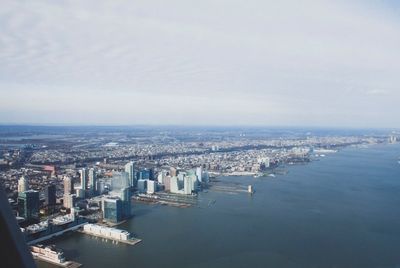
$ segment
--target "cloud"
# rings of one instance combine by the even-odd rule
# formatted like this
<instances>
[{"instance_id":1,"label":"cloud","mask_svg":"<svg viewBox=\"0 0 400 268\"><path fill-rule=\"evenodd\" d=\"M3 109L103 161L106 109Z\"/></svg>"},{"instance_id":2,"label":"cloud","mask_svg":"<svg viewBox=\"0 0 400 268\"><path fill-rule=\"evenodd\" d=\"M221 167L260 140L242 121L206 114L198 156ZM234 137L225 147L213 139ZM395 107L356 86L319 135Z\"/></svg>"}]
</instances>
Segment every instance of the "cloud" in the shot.
<instances>
[{"instance_id":1,"label":"cloud","mask_svg":"<svg viewBox=\"0 0 400 268\"><path fill-rule=\"evenodd\" d=\"M206 0L194 3L186 1L99 1L3 1L0 13L0 90L3 105L23 107L13 118L17 121L26 121L28 114L33 122L37 110L79 110L87 101L86 112L92 116L88 122L142 123L148 122L161 123L167 120L187 124L199 122L216 124L241 121L253 124L355 125L367 118L368 124L397 126L400 122L394 115L400 111L393 101L400 98L400 94L396 89L400 81L399 20L390 7L371 1L255 1L246 2L224 0L216 1ZM79 115L60 113L47 120L71 123L81 121ZM31 103L28 98L14 98L28 93L32 95L49 96L52 101ZM383 95L382 88L391 93L392 99L371 100L371 96ZM384 116L385 120L374 120L364 109L374 106L369 111ZM1 107L0 121L5 121L10 110ZM108 101L125 103L117 108L103 106ZM346 121L339 111L346 111Z\"/></svg>"},{"instance_id":2,"label":"cloud","mask_svg":"<svg viewBox=\"0 0 400 268\"><path fill-rule=\"evenodd\" d=\"M367 96L368 95L375 96L385 96L389 95L389 92L387 90L381 89L373 89L366 91Z\"/></svg>"}]
</instances>

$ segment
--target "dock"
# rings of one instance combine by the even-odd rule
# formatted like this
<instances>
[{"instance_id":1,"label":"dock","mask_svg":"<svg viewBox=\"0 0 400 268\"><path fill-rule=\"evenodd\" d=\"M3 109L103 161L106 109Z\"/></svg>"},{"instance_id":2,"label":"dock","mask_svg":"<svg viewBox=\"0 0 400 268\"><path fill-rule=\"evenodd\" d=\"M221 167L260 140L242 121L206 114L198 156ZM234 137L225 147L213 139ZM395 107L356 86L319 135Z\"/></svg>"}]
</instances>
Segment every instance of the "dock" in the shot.
<instances>
[{"instance_id":1,"label":"dock","mask_svg":"<svg viewBox=\"0 0 400 268\"><path fill-rule=\"evenodd\" d=\"M86 224L83 229L78 230L78 232L102 239L103 241L107 241L109 240L116 244L121 243L127 244L130 245L135 245L141 242L143 240L133 237L129 232L122 230L103 226L94 224Z\"/></svg>"},{"instance_id":2,"label":"dock","mask_svg":"<svg viewBox=\"0 0 400 268\"><path fill-rule=\"evenodd\" d=\"M83 230L78 230L78 232L89 235L93 237L101 238L102 241L111 241L116 243L116 244L120 243L124 243L130 245L135 245L141 242L143 240L141 239L135 238L131 238L127 240L123 240L109 237L104 235L90 233Z\"/></svg>"}]
</instances>

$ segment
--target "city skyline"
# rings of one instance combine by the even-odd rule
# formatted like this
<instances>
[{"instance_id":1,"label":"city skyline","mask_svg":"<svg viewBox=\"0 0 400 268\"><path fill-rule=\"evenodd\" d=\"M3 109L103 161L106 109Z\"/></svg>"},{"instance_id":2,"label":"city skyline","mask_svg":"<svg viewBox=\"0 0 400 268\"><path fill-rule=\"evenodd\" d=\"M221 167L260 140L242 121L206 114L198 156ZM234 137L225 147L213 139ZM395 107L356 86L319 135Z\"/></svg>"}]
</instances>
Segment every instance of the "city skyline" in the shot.
<instances>
[{"instance_id":1,"label":"city skyline","mask_svg":"<svg viewBox=\"0 0 400 268\"><path fill-rule=\"evenodd\" d=\"M398 128L400 124L398 103L400 96L398 72L400 68L399 5L393 1L307 1L300 4L293 1L270 2L256 1L246 4L228 1L192 3L173 1L166 4L161 1L131 2L40 2L5 1L0 12L2 32L0 39L0 124L116 125L205 125L357 127Z\"/></svg>"}]
</instances>

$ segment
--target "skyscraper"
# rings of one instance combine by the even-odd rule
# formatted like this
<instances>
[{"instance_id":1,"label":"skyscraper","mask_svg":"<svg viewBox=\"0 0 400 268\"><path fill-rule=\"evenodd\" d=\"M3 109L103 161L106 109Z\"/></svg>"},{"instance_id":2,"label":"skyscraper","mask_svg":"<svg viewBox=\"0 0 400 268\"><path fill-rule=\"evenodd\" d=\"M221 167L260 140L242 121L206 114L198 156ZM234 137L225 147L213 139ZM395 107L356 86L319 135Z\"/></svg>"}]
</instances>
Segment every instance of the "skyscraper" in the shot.
<instances>
[{"instance_id":1,"label":"skyscraper","mask_svg":"<svg viewBox=\"0 0 400 268\"><path fill-rule=\"evenodd\" d=\"M145 193L147 188L147 180L144 180L140 179L139 178L137 187L139 192L140 193Z\"/></svg>"},{"instance_id":2,"label":"skyscraper","mask_svg":"<svg viewBox=\"0 0 400 268\"><path fill-rule=\"evenodd\" d=\"M45 187L44 193L45 197L45 205L50 206L54 206L56 203L56 186L53 184Z\"/></svg>"},{"instance_id":3,"label":"skyscraper","mask_svg":"<svg viewBox=\"0 0 400 268\"><path fill-rule=\"evenodd\" d=\"M30 222L34 220L38 220L39 218L39 191L29 190L28 191L20 192L18 196L18 209L19 215L23 217L26 221Z\"/></svg>"},{"instance_id":4,"label":"skyscraper","mask_svg":"<svg viewBox=\"0 0 400 268\"><path fill-rule=\"evenodd\" d=\"M165 177L167 176L167 172L163 170L159 172L157 177L157 181L161 184L165 183L164 182Z\"/></svg>"},{"instance_id":5,"label":"skyscraper","mask_svg":"<svg viewBox=\"0 0 400 268\"><path fill-rule=\"evenodd\" d=\"M170 176L166 176L164 179L164 180L163 184L164 182L165 191L169 192L171 188L170 189L171 185L171 178Z\"/></svg>"},{"instance_id":6,"label":"skyscraper","mask_svg":"<svg viewBox=\"0 0 400 268\"><path fill-rule=\"evenodd\" d=\"M28 188L28 181L23 175L18 181L18 193L24 192L28 190L29 186Z\"/></svg>"},{"instance_id":7,"label":"skyscraper","mask_svg":"<svg viewBox=\"0 0 400 268\"><path fill-rule=\"evenodd\" d=\"M109 197L111 198L103 198L102 201L103 219L107 221L114 222L114 223L119 222L123 220L123 210L122 203L121 199L116 197L114 198Z\"/></svg>"},{"instance_id":8,"label":"skyscraper","mask_svg":"<svg viewBox=\"0 0 400 268\"><path fill-rule=\"evenodd\" d=\"M74 194L64 194L63 199L63 206L66 208L73 208L75 204L76 195Z\"/></svg>"},{"instance_id":9,"label":"skyscraper","mask_svg":"<svg viewBox=\"0 0 400 268\"><path fill-rule=\"evenodd\" d=\"M148 180L147 183L147 192L148 194L152 194L155 193L156 189L156 182L151 180Z\"/></svg>"},{"instance_id":10,"label":"skyscraper","mask_svg":"<svg viewBox=\"0 0 400 268\"><path fill-rule=\"evenodd\" d=\"M188 195L192 194L192 193L194 190L193 176L185 176L184 179L184 194Z\"/></svg>"},{"instance_id":11,"label":"skyscraper","mask_svg":"<svg viewBox=\"0 0 400 268\"><path fill-rule=\"evenodd\" d=\"M87 188L88 171L86 168L84 168L80 170L81 187L84 190L88 189Z\"/></svg>"},{"instance_id":12,"label":"skyscraper","mask_svg":"<svg viewBox=\"0 0 400 268\"><path fill-rule=\"evenodd\" d=\"M129 176L129 174L125 172L113 172L113 176L111 180L111 184L112 190L120 190L124 188L130 187Z\"/></svg>"},{"instance_id":13,"label":"skyscraper","mask_svg":"<svg viewBox=\"0 0 400 268\"><path fill-rule=\"evenodd\" d=\"M202 171L202 167L197 167L196 172L197 180L200 182L202 182L202 176L203 172Z\"/></svg>"},{"instance_id":14,"label":"skyscraper","mask_svg":"<svg viewBox=\"0 0 400 268\"><path fill-rule=\"evenodd\" d=\"M126 219L130 217L131 215L131 193L130 188L123 188L121 191L121 198L123 210L123 216L122 214L123 219Z\"/></svg>"},{"instance_id":15,"label":"skyscraper","mask_svg":"<svg viewBox=\"0 0 400 268\"><path fill-rule=\"evenodd\" d=\"M88 185L90 190L90 192L92 195L95 191L96 185L96 173L94 168L90 168L88 173L89 181Z\"/></svg>"},{"instance_id":16,"label":"skyscraper","mask_svg":"<svg viewBox=\"0 0 400 268\"><path fill-rule=\"evenodd\" d=\"M72 180L70 177L65 176L63 181L64 183L64 194L72 194L74 190L74 188Z\"/></svg>"},{"instance_id":17,"label":"skyscraper","mask_svg":"<svg viewBox=\"0 0 400 268\"><path fill-rule=\"evenodd\" d=\"M177 170L173 167L171 167L170 170L170 176L172 177L177 176Z\"/></svg>"},{"instance_id":18,"label":"skyscraper","mask_svg":"<svg viewBox=\"0 0 400 268\"><path fill-rule=\"evenodd\" d=\"M136 185L136 174L134 168L134 163L135 162L131 161L125 165L125 172L128 173L129 180L130 186L131 187L135 187Z\"/></svg>"},{"instance_id":19,"label":"skyscraper","mask_svg":"<svg viewBox=\"0 0 400 268\"><path fill-rule=\"evenodd\" d=\"M178 178L176 176L172 176L174 177L171 177L170 182L170 192L173 193L180 193L178 181Z\"/></svg>"}]
</instances>

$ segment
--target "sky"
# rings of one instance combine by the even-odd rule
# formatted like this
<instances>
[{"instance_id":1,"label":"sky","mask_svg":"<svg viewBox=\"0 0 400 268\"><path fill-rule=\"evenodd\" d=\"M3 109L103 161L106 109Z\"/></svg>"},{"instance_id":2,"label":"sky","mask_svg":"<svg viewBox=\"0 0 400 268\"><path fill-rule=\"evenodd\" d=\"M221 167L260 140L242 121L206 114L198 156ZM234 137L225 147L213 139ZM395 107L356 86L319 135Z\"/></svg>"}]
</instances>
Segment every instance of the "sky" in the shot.
<instances>
[{"instance_id":1,"label":"sky","mask_svg":"<svg viewBox=\"0 0 400 268\"><path fill-rule=\"evenodd\" d=\"M142 124L294 126L400 128L400 5L393 1L366 0L344 1L251 0L247 1L223 0L206 0L196 1L178 0L108 1L104 0L70 1L34 1L2 0L0 11L0 123L33 124L126 125Z\"/></svg>"}]
</instances>

